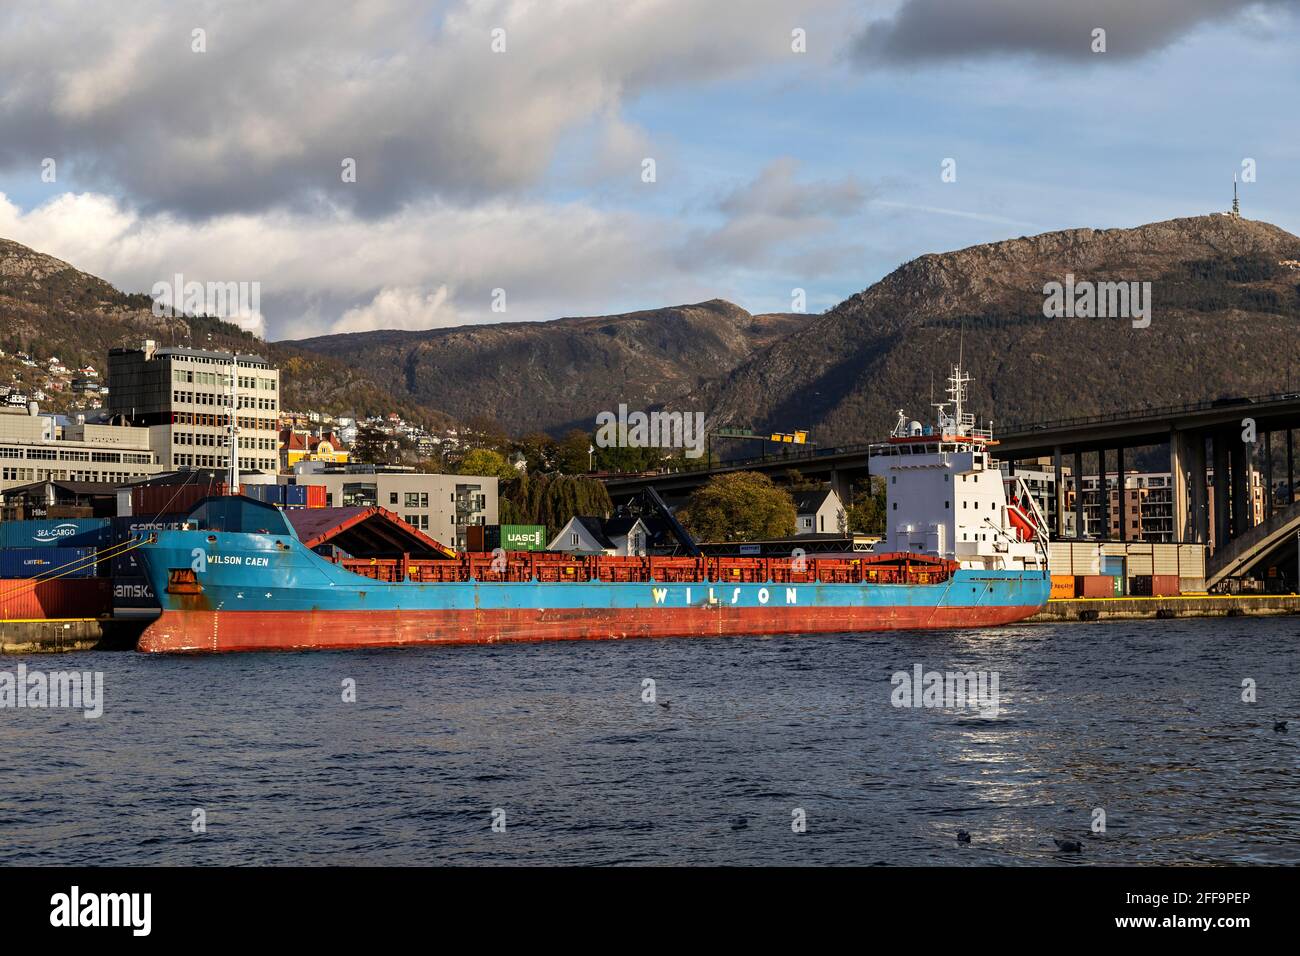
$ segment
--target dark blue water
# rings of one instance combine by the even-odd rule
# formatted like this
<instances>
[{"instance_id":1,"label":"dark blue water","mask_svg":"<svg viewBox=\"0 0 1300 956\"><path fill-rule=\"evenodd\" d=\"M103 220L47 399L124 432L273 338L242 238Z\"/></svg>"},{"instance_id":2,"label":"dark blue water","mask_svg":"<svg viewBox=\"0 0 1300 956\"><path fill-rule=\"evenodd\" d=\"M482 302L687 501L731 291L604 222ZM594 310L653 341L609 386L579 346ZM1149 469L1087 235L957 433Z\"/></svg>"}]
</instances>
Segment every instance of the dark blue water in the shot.
<instances>
[{"instance_id":1,"label":"dark blue water","mask_svg":"<svg viewBox=\"0 0 1300 956\"><path fill-rule=\"evenodd\" d=\"M96 721L68 711L0 710L0 864L945 864L1300 863L1300 704L1296 701L1300 621L1234 619L1020 627L975 631L780 638L683 640L186 658L101 653L24 658L31 669L98 669L105 673L106 713ZM918 663L928 669L997 671L1002 713L991 720L966 711L894 708L890 675ZM1080 839L1082 854L1058 853L1053 838ZM1241 702L1242 679L1255 680L1259 703ZM643 678L655 680L658 704L641 701ZM191 832L192 809L206 811L207 833ZM1094 807L1106 811L1106 833L1089 830ZM340 700L345 678L356 680L357 703ZM505 810L505 833L490 829L496 808ZM806 833L791 830L796 808L806 813ZM1273 732L1279 717L1291 718L1290 734ZM18 658L0 658L0 670L14 671ZM956 843L959 828L971 832L970 846Z\"/></svg>"}]
</instances>

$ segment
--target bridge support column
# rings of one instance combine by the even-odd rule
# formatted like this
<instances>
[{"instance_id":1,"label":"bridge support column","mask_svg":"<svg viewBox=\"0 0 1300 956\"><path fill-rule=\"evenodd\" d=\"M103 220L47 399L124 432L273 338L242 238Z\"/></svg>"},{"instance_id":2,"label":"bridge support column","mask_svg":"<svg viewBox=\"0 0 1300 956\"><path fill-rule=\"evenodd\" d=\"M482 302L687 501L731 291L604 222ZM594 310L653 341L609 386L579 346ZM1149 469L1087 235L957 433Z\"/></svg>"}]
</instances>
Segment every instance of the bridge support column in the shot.
<instances>
[{"instance_id":1,"label":"bridge support column","mask_svg":"<svg viewBox=\"0 0 1300 956\"><path fill-rule=\"evenodd\" d=\"M1171 495L1173 515L1173 541L1187 541L1192 540L1189 530L1189 504L1188 471L1190 452L1190 445L1185 434L1175 430L1170 433L1170 457Z\"/></svg>"},{"instance_id":2,"label":"bridge support column","mask_svg":"<svg viewBox=\"0 0 1300 956\"><path fill-rule=\"evenodd\" d=\"M1082 480L1083 476L1083 453L1077 450L1074 454L1074 465L1073 484L1075 495L1074 509L1075 513L1075 526L1074 537L1079 540L1085 536L1084 506Z\"/></svg>"},{"instance_id":3,"label":"bridge support column","mask_svg":"<svg viewBox=\"0 0 1300 956\"><path fill-rule=\"evenodd\" d=\"M1215 551L1226 546L1230 536L1229 514L1230 510L1229 448L1237 435L1230 429L1218 428L1213 435L1213 547Z\"/></svg>"},{"instance_id":4,"label":"bridge support column","mask_svg":"<svg viewBox=\"0 0 1300 956\"><path fill-rule=\"evenodd\" d=\"M831 488L839 498L841 503L846 510L852 505L852 492L851 483L846 475L838 469L832 469L829 478Z\"/></svg>"},{"instance_id":5,"label":"bridge support column","mask_svg":"<svg viewBox=\"0 0 1300 956\"><path fill-rule=\"evenodd\" d=\"M1056 506L1055 513L1055 537L1059 539L1064 537L1065 493L1065 486L1063 476L1063 458L1061 446L1057 445L1053 450Z\"/></svg>"},{"instance_id":6,"label":"bridge support column","mask_svg":"<svg viewBox=\"0 0 1300 956\"><path fill-rule=\"evenodd\" d=\"M1107 476L1107 453L1104 448L1098 450L1098 465L1097 469L1098 481L1099 523L1098 539L1109 540L1111 536L1110 508L1109 493L1106 480Z\"/></svg>"},{"instance_id":7,"label":"bridge support column","mask_svg":"<svg viewBox=\"0 0 1300 956\"><path fill-rule=\"evenodd\" d=\"M1119 522L1119 541L1128 541L1128 509L1125 485L1125 448L1121 445L1116 448L1117 468L1117 488L1118 504L1117 511Z\"/></svg>"},{"instance_id":8,"label":"bridge support column","mask_svg":"<svg viewBox=\"0 0 1300 956\"><path fill-rule=\"evenodd\" d=\"M1190 439L1190 452L1188 456L1188 469L1190 476L1190 507L1189 532L1183 540L1206 545L1209 541L1209 520L1207 474L1205 447L1205 435L1202 431L1192 432Z\"/></svg>"},{"instance_id":9,"label":"bridge support column","mask_svg":"<svg viewBox=\"0 0 1300 956\"><path fill-rule=\"evenodd\" d=\"M1287 495L1286 506L1288 509L1295 500L1294 485L1293 431L1288 428L1287 433L1286 446L1287 468Z\"/></svg>"},{"instance_id":10,"label":"bridge support column","mask_svg":"<svg viewBox=\"0 0 1300 956\"><path fill-rule=\"evenodd\" d=\"M1264 464L1265 468L1264 487L1264 519L1267 523L1274 511L1273 466L1271 443L1271 431L1264 431Z\"/></svg>"},{"instance_id":11,"label":"bridge support column","mask_svg":"<svg viewBox=\"0 0 1300 956\"><path fill-rule=\"evenodd\" d=\"M1249 506L1250 484L1245 443L1237 435L1237 440L1231 442L1229 452L1231 472L1231 511L1230 534L1235 537L1244 533L1250 528L1249 517Z\"/></svg>"}]
</instances>

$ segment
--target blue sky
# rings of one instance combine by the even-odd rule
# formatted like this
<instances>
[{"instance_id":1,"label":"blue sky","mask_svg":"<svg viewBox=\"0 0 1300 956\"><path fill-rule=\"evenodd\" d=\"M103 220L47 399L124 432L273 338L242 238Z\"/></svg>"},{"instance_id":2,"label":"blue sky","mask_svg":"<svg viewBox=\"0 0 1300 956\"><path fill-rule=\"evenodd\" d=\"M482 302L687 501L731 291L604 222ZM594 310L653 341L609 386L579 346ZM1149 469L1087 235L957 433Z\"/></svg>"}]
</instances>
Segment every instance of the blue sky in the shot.
<instances>
[{"instance_id":1,"label":"blue sky","mask_svg":"<svg viewBox=\"0 0 1300 956\"><path fill-rule=\"evenodd\" d=\"M1300 144L1295 121L1300 74L1298 4L1197 0L1085 4L1056 0L971 0L968 25L947 23L933 0L696 4L667 0L626 8L579 0L551 6L514 2L424 4L385 0L322 23L305 0L267 4L257 13L213 3L164 4L133 0L97 13L59 2L41 27L24 0L0 15L0 234L140 292L180 271L190 280L260 282L261 314L241 318L272 338L386 327L410 328L615 312L724 297L754 312L789 310L792 288L805 288L810 312L831 307L916 255L1068 227L1123 227L1228 208L1232 174L1253 158L1258 180L1241 184L1243 213L1300 233ZM1087 24L1106 23L1110 51L1090 53ZM358 158L358 183L338 182L339 159ZM791 27L807 30L807 53L789 50ZM57 182L40 181L42 158L57 160ZM507 50L488 49L494 24L506 30ZM941 182L940 163L956 160L956 182ZM656 181L641 182L643 158L656 160ZM491 311L493 290L505 289L507 311ZM190 49L195 26L205 31L206 50Z\"/></svg>"}]
</instances>

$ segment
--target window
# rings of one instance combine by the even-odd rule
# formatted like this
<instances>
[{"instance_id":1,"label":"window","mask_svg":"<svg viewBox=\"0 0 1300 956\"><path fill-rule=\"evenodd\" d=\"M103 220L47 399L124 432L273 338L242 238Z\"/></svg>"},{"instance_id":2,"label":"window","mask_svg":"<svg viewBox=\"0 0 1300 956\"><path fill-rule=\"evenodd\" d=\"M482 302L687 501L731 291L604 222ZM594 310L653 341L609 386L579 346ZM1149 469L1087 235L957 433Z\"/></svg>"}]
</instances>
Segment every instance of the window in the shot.
<instances>
[{"instance_id":1,"label":"window","mask_svg":"<svg viewBox=\"0 0 1300 956\"><path fill-rule=\"evenodd\" d=\"M572 547L577 547L580 542L579 537L579 533L575 531L571 533L570 538L570 543Z\"/></svg>"},{"instance_id":2,"label":"window","mask_svg":"<svg viewBox=\"0 0 1300 956\"><path fill-rule=\"evenodd\" d=\"M419 494L415 492L405 492L405 507L410 508L419 507Z\"/></svg>"},{"instance_id":3,"label":"window","mask_svg":"<svg viewBox=\"0 0 1300 956\"><path fill-rule=\"evenodd\" d=\"M399 496L397 492L391 492L389 496L389 503L393 505L397 505Z\"/></svg>"}]
</instances>

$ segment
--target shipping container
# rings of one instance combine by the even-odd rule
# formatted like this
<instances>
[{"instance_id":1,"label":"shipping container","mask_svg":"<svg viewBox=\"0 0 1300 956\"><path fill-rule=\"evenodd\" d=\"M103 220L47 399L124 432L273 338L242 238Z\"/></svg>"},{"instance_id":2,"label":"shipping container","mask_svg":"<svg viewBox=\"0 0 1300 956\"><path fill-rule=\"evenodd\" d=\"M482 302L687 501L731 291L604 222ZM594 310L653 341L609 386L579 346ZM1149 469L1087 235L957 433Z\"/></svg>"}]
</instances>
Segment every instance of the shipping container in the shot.
<instances>
[{"instance_id":1,"label":"shipping container","mask_svg":"<svg viewBox=\"0 0 1300 956\"><path fill-rule=\"evenodd\" d=\"M328 491L325 485L306 485L307 493L306 503L308 508L322 508L327 507L327 499Z\"/></svg>"},{"instance_id":2,"label":"shipping container","mask_svg":"<svg viewBox=\"0 0 1300 956\"><path fill-rule=\"evenodd\" d=\"M0 548L63 547L99 549L111 544L111 519L104 518L86 519L31 520L0 523Z\"/></svg>"},{"instance_id":3,"label":"shipping container","mask_svg":"<svg viewBox=\"0 0 1300 956\"><path fill-rule=\"evenodd\" d=\"M103 618L112 615L112 582L107 578L91 578L64 578L34 583L21 580L0 580L0 620L10 621L23 620Z\"/></svg>"},{"instance_id":4,"label":"shipping container","mask_svg":"<svg viewBox=\"0 0 1300 956\"><path fill-rule=\"evenodd\" d=\"M498 542L492 547L500 547L508 551L538 551L545 550L547 544L546 539L545 527L536 525L499 525L499 531Z\"/></svg>"},{"instance_id":5,"label":"shipping container","mask_svg":"<svg viewBox=\"0 0 1300 956\"><path fill-rule=\"evenodd\" d=\"M152 518L129 516L121 516L111 519L112 544L120 544L130 539L139 532L153 530L181 530L186 524L186 514L164 514Z\"/></svg>"},{"instance_id":6,"label":"shipping container","mask_svg":"<svg viewBox=\"0 0 1300 956\"><path fill-rule=\"evenodd\" d=\"M1075 578L1071 575L1052 575L1050 598L1054 600L1067 600L1075 597Z\"/></svg>"},{"instance_id":7,"label":"shipping container","mask_svg":"<svg viewBox=\"0 0 1300 956\"><path fill-rule=\"evenodd\" d=\"M1147 597L1152 596L1152 575L1136 575L1128 579L1129 593L1134 596Z\"/></svg>"},{"instance_id":8,"label":"shipping container","mask_svg":"<svg viewBox=\"0 0 1300 956\"><path fill-rule=\"evenodd\" d=\"M10 578L14 579L44 577L55 575L62 577L93 577L96 573L95 548L82 548L38 547L34 548L10 548L0 549L0 578Z\"/></svg>"},{"instance_id":9,"label":"shipping container","mask_svg":"<svg viewBox=\"0 0 1300 956\"><path fill-rule=\"evenodd\" d=\"M1076 596L1086 598L1111 598L1122 592L1122 585L1117 584L1117 579L1111 575L1078 575L1076 579Z\"/></svg>"},{"instance_id":10,"label":"shipping container","mask_svg":"<svg viewBox=\"0 0 1300 956\"><path fill-rule=\"evenodd\" d=\"M142 485L132 487L132 514L137 517L149 519L162 514L187 513L203 498L228 494L228 485L223 482L205 482L198 484Z\"/></svg>"},{"instance_id":11,"label":"shipping container","mask_svg":"<svg viewBox=\"0 0 1300 956\"><path fill-rule=\"evenodd\" d=\"M1152 596L1160 597L1177 596L1181 593L1180 578L1176 575L1153 575L1151 582L1151 590Z\"/></svg>"},{"instance_id":12,"label":"shipping container","mask_svg":"<svg viewBox=\"0 0 1300 956\"><path fill-rule=\"evenodd\" d=\"M112 595L113 607L133 609L146 608L159 608L159 603L148 580L142 575L114 576L112 583Z\"/></svg>"},{"instance_id":13,"label":"shipping container","mask_svg":"<svg viewBox=\"0 0 1300 956\"><path fill-rule=\"evenodd\" d=\"M303 485L285 485L283 486L277 486L282 489L284 496L283 502L286 507L307 507L307 486Z\"/></svg>"},{"instance_id":14,"label":"shipping container","mask_svg":"<svg viewBox=\"0 0 1300 956\"><path fill-rule=\"evenodd\" d=\"M486 536L487 526L481 525L471 525L466 528L466 547L468 552L484 552L489 550L486 544Z\"/></svg>"}]
</instances>

